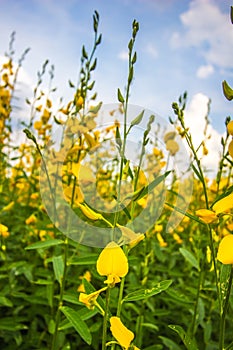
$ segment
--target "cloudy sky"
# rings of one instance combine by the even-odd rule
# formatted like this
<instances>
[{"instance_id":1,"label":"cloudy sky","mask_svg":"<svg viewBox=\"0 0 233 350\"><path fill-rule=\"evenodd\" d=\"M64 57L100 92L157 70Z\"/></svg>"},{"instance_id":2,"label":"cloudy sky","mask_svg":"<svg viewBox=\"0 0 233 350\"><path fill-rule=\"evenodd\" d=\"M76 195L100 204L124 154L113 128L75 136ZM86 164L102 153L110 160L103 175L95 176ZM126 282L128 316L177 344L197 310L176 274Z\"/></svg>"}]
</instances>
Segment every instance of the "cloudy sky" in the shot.
<instances>
[{"instance_id":1,"label":"cloudy sky","mask_svg":"<svg viewBox=\"0 0 233 350\"><path fill-rule=\"evenodd\" d=\"M233 27L230 21L230 12L231 0L98 0L0 0L0 57L7 49L11 32L16 30L16 57L19 57L25 48L30 47L31 49L24 63L23 80L28 86L33 86L37 78L37 72L47 58L55 67L55 79L54 84L58 89L59 96L72 96L67 83L69 79L76 82L79 69L80 55L82 44L86 45L87 50L91 48L93 38L92 16L95 9L100 13L100 30L104 36L97 53L98 63L95 76L99 99L106 103L117 102L116 94L118 86L124 90L127 68L127 46L131 33L131 23L135 18L140 24L136 45L138 60L135 67L135 76L130 102L152 110L165 119L172 115L171 105L184 91L188 91L188 99L187 120L196 134L200 133L208 99L212 99L210 116L214 138L225 132L224 120L232 111L232 103L226 100L222 93L221 82L225 79L233 86ZM210 147L216 146L216 140Z\"/></svg>"}]
</instances>

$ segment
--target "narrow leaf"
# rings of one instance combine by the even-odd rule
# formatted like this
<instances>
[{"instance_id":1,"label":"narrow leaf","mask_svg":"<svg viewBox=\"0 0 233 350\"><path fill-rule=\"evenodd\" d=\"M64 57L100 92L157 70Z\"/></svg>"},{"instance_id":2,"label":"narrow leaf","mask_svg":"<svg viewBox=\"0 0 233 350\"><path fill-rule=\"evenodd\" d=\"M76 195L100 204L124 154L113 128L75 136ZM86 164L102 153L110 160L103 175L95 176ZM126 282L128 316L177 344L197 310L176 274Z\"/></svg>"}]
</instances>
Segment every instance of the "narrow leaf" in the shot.
<instances>
[{"instance_id":1,"label":"narrow leaf","mask_svg":"<svg viewBox=\"0 0 233 350\"><path fill-rule=\"evenodd\" d=\"M4 296L0 296L0 305L7 307L13 307L13 303L10 301L12 300L10 300Z\"/></svg>"},{"instance_id":2,"label":"narrow leaf","mask_svg":"<svg viewBox=\"0 0 233 350\"><path fill-rule=\"evenodd\" d=\"M130 125L133 126L140 124L141 120L142 121L144 114L144 110L134 119L133 119Z\"/></svg>"},{"instance_id":3,"label":"narrow leaf","mask_svg":"<svg viewBox=\"0 0 233 350\"><path fill-rule=\"evenodd\" d=\"M233 90L228 84L225 80L222 83L223 92L226 98L230 101L233 99Z\"/></svg>"},{"instance_id":4,"label":"narrow leaf","mask_svg":"<svg viewBox=\"0 0 233 350\"><path fill-rule=\"evenodd\" d=\"M193 254L191 252L184 248L179 248L180 253L181 253L186 260L195 268L199 271L200 269L199 264L197 260Z\"/></svg>"},{"instance_id":5,"label":"narrow leaf","mask_svg":"<svg viewBox=\"0 0 233 350\"><path fill-rule=\"evenodd\" d=\"M119 88L118 89L117 93L118 95L118 101L122 103L124 103L124 98Z\"/></svg>"},{"instance_id":6,"label":"narrow leaf","mask_svg":"<svg viewBox=\"0 0 233 350\"><path fill-rule=\"evenodd\" d=\"M58 281L60 285L61 285L64 272L64 262L62 257L61 255L59 256L53 256L52 260L53 264L53 267L56 280Z\"/></svg>"},{"instance_id":7,"label":"narrow leaf","mask_svg":"<svg viewBox=\"0 0 233 350\"><path fill-rule=\"evenodd\" d=\"M226 296L228 288L230 278L230 274L232 266L228 264L224 265L224 264L221 265L220 278L220 284L221 294L220 292L221 300L221 304L222 310L223 310L226 298Z\"/></svg>"},{"instance_id":8,"label":"narrow leaf","mask_svg":"<svg viewBox=\"0 0 233 350\"><path fill-rule=\"evenodd\" d=\"M82 339L89 345L90 345L92 341L92 337L89 329L85 322L82 320L78 313L71 308L66 306L62 306L64 307L61 307L61 310L66 317L70 322L75 329L79 334Z\"/></svg>"},{"instance_id":9,"label":"narrow leaf","mask_svg":"<svg viewBox=\"0 0 233 350\"><path fill-rule=\"evenodd\" d=\"M78 257L73 257L69 262L68 260L68 265L95 265L98 258L98 254L89 254L88 256Z\"/></svg>"},{"instance_id":10,"label":"narrow leaf","mask_svg":"<svg viewBox=\"0 0 233 350\"><path fill-rule=\"evenodd\" d=\"M140 194L137 199L138 200L142 198L146 195L148 194L158 185L172 172L170 171L165 172L164 174L157 177L148 185L144 187L144 189Z\"/></svg>"},{"instance_id":11,"label":"narrow leaf","mask_svg":"<svg viewBox=\"0 0 233 350\"><path fill-rule=\"evenodd\" d=\"M191 164L191 166L198 179L202 182L203 182L203 180L199 172L195 166L193 165L195 164Z\"/></svg>"},{"instance_id":12,"label":"narrow leaf","mask_svg":"<svg viewBox=\"0 0 233 350\"><path fill-rule=\"evenodd\" d=\"M198 218L198 217L191 214L187 212L186 212L179 208L167 202L164 203L178 212L184 215L185 216L186 216L195 221L203 225L207 225L202 221Z\"/></svg>"},{"instance_id":13,"label":"narrow leaf","mask_svg":"<svg viewBox=\"0 0 233 350\"><path fill-rule=\"evenodd\" d=\"M162 341L165 346L170 350L181 350L180 346L178 346L175 342L170 339L163 336L159 336L159 337Z\"/></svg>"},{"instance_id":14,"label":"narrow leaf","mask_svg":"<svg viewBox=\"0 0 233 350\"><path fill-rule=\"evenodd\" d=\"M34 243L26 247L25 246L25 250L41 249L48 248L52 246L57 246L55 245L63 244L64 242L63 240L57 239L50 239L48 240L42 241Z\"/></svg>"},{"instance_id":15,"label":"narrow leaf","mask_svg":"<svg viewBox=\"0 0 233 350\"><path fill-rule=\"evenodd\" d=\"M141 289L131 293L127 294L123 300L123 302L127 302L131 301L142 300L160 293L165 290L171 285L172 281L173 280L164 280L164 281L157 283L153 288L149 289Z\"/></svg>"},{"instance_id":16,"label":"narrow leaf","mask_svg":"<svg viewBox=\"0 0 233 350\"><path fill-rule=\"evenodd\" d=\"M188 350L198 350L198 349L193 339L191 339L183 329L181 326L175 325L169 325L168 327L176 332L180 337L187 349Z\"/></svg>"}]
</instances>

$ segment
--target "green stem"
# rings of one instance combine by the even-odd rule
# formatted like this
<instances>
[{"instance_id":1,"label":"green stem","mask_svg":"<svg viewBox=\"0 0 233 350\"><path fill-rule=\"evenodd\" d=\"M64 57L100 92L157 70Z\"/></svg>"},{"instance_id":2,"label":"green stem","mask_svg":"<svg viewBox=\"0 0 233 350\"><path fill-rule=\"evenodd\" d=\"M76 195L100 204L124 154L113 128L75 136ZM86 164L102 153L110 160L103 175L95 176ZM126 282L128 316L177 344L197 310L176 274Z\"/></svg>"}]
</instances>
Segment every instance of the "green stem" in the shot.
<instances>
[{"instance_id":1,"label":"green stem","mask_svg":"<svg viewBox=\"0 0 233 350\"><path fill-rule=\"evenodd\" d=\"M64 260L64 269L63 276L61 282L59 300L58 307L56 312L55 321L55 330L53 335L52 342L51 350L55 350L57 347L56 348L56 343L60 318L61 313L60 310L63 304L63 298L65 287L67 272L67 267L68 249L68 239L67 237L65 241Z\"/></svg>"},{"instance_id":2,"label":"green stem","mask_svg":"<svg viewBox=\"0 0 233 350\"><path fill-rule=\"evenodd\" d=\"M221 308L222 310L221 301L221 297L220 288L218 280L218 274L216 260L215 254L214 245L212 234L212 230L209 224L208 227L209 237L210 243L210 247L212 259L214 267L215 276L215 280L217 292L218 301L219 305L220 315L221 313Z\"/></svg>"},{"instance_id":3,"label":"green stem","mask_svg":"<svg viewBox=\"0 0 233 350\"><path fill-rule=\"evenodd\" d=\"M192 339L195 333L195 327L197 315L198 305L200 293L202 285L202 279L203 271L201 271L199 272L198 283L197 292L196 297L193 316L191 327L190 330L190 336Z\"/></svg>"},{"instance_id":4,"label":"green stem","mask_svg":"<svg viewBox=\"0 0 233 350\"><path fill-rule=\"evenodd\" d=\"M107 333L107 325L109 309L110 295L110 287L108 287L106 291L106 304L104 316L103 323L102 341L102 350L104 350L106 349Z\"/></svg>"},{"instance_id":5,"label":"green stem","mask_svg":"<svg viewBox=\"0 0 233 350\"><path fill-rule=\"evenodd\" d=\"M224 346L225 330L225 324L227 311L229 303L229 299L230 297L232 284L233 278L233 266L232 264L228 285L228 287L222 313L221 315L220 324L220 333L219 346L219 350L224 350Z\"/></svg>"},{"instance_id":6,"label":"green stem","mask_svg":"<svg viewBox=\"0 0 233 350\"><path fill-rule=\"evenodd\" d=\"M117 316L120 317L122 305L123 294L125 281L125 277L122 277L120 285L118 300L117 309ZM128 251L127 247L124 247L124 252L127 259L128 259Z\"/></svg>"}]
</instances>

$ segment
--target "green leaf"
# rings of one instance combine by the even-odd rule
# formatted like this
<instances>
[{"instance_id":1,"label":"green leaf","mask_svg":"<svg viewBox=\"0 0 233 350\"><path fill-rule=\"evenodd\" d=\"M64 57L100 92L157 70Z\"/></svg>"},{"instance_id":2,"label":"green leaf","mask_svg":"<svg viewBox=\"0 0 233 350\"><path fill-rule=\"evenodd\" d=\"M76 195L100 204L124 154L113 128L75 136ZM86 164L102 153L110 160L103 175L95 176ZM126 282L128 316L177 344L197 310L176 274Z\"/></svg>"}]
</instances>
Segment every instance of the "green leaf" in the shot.
<instances>
[{"instance_id":1,"label":"green leaf","mask_svg":"<svg viewBox=\"0 0 233 350\"><path fill-rule=\"evenodd\" d=\"M144 191L145 187L143 185L143 187L131 193L130 193L127 195L126 196L123 200L123 202L127 200L137 201L143 191Z\"/></svg>"},{"instance_id":2,"label":"green leaf","mask_svg":"<svg viewBox=\"0 0 233 350\"><path fill-rule=\"evenodd\" d=\"M121 137L118 125L116 128L116 134L115 138L116 142L120 149L121 149L122 143Z\"/></svg>"},{"instance_id":3,"label":"green leaf","mask_svg":"<svg viewBox=\"0 0 233 350\"><path fill-rule=\"evenodd\" d=\"M56 280L58 281L60 285L61 285L64 272L64 263L63 258L60 254L60 256L53 256L52 260L54 272Z\"/></svg>"},{"instance_id":4,"label":"green leaf","mask_svg":"<svg viewBox=\"0 0 233 350\"><path fill-rule=\"evenodd\" d=\"M166 291L166 294L170 297L177 303L178 302L183 305L184 304L190 304L194 302L191 300L184 294L171 288Z\"/></svg>"},{"instance_id":5,"label":"green leaf","mask_svg":"<svg viewBox=\"0 0 233 350\"><path fill-rule=\"evenodd\" d=\"M102 102L99 103L95 106L91 107L89 110L90 113L97 114L100 110L102 106Z\"/></svg>"},{"instance_id":6,"label":"green leaf","mask_svg":"<svg viewBox=\"0 0 233 350\"><path fill-rule=\"evenodd\" d=\"M171 285L172 281L173 280L164 280L164 281L157 283L153 288L149 289L141 289L131 293L127 294L123 300L123 302L127 302L131 301L142 300L160 293L165 290Z\"/></svg>"},{"instance_id":7,"label":"green leaf","mask_svg":"<svg viewBox=\"0 0 233 350\"><path fill-rule=\"evenodd\" d=\"M10 301L12 300L10 300L4 296L0 296L0 305L8 307L13 307L13 303Z\"/></svg>"},{"instance_id":8,"label":"green leaf","mask_svg":"<svg viewBox=\"0 0 233 350\"><path fill-rule=\"evenodd\" d=\"M221 265L220 276L220 287L221 291L220 295L221 297L221 306L223 310L225 302L226 299L226 295L227 293L230 276L230 274L232 266L228 264L224 265L224 264Z\"/></svg>"},{"instance_id":9,"label":"green leaf","mask_svg":"<svg viewBox=\"0 0 233 350\"><path fill-rule=\"evenodd\" d=\"M18 330L25 330L29 328L25 325L19 322L17 322L17 319L13 319L12 317L8 317L4 318L1 318L0 321L0 330L12 331L14 332Z\"/></svg>"},{"instance_id":10,"label":"green leaf","mask_svg":"<svg viewBox=\"0 0 233 350\"><path fill-rule=\"evenodd\" d=\"M144 187L144 189L140 194L137 199L138 200L142 198L146 195L148 194L168 176L171 172L172 171L168 171L164 173L164 174L157 177L148 185Z\"/></svg>"},{"instance_id":11,"label":"green leaf","mask_svg":"<svg viewBox=\"0 0 233 350\"><path fill-rule=\"evenodd\" d=\"M198 170L194 165L195 164L191 164L191 166L198 179L203 183L203 180L201 176L199 171Z\"/></svg>"},{"instance_id":12,"label":"green leaf","mask_svg":"<svg viewBox=\"0 0 233 350\"><path fill-rule=\"evenodd\" d=\"M35 284L42 285L51 285L54 283L50 280L46 279L38 279L32 282Z\"/></svg>"},{"instance_id":13,"label":"green leaf","mask_svg":"<svg viewBox=\"0 0 233 350\"><path fill-rule=\"evenodd\" d=\"M181 326L177 325L168 325L168 327L177 333L180 337L187 349L188 350L198 350L198 349L194 341L194 340L191 339L183 329Z\"/></svg>"},{"instance_id":14,"label":"green leaf","mask_svg":"<svg viewBox=\"0 0 233 350\"><path fill-rule=\"evenodd\" d=\"M82 48L82 57L86 59L88 59L88 55L84 46Z\"/></svg>"},{"instance_id":15,"label":"green leaf","mask_svg":"<svg viewBox=\"0 0 233 350\"><path fill-rule=\"evenodd\" d=\"M63 240L57 239L48 239L50 240L41 241L34 243L26 247L25 246L25 250L41 249L48 248L52 246L57 246L55 245L63 244L64 242Z\"/></svg>"},{"instance_id":16,"label":"green leaf","mask_svg":"<svg viewBox=\"0 0 233 350\"><path fill-rule=\"evenodd\" d=\"M82 339L89 345L90 345L92 341L92 337L89 329L85 322L82 320L78 313L71 308L66 306L64 306L60 309L66 317L70 322L75 329L79 334Z\"/></svg>"},{"instance_id":17,"label":"green leaf","mask_svg":"<svg viewBox=\"0 0 233 350\"><path fill-rule=\"evenodd\" d=\"M122 103L124 103L124 98L119 88L118 89L117 93L118 97L118 101Z\"/></svg>"},{"instance_id":18,"label":"green leaf","mask_svg":"<svg viewBox=\"0 0 233 350\"><path fill-rule=\"evenodd\" d=\"M202 221L196 216L184 211L181 209L167 202L164 203L178 212L182 214L199 223L199 224L206 225L203 221Z\"/></svg>"},{"instance_id":19,"label":"green leaf","mask_svg":"<svg viewBox=\"0 0 233 350\"><path fill-rule=\"evenodd\" d=\"M233 6L231 6L230 17L232 25L233 23Z\"/></svg>"},{"instance_id":20,"label":"green leaf","mask_svg":"<svg viewBox=\"0 0 233 350\"><path fill-rule=\"evenodd\" d=\"M225 80L222 83L223 92L226 98L230 101L233 99L233 90L228 84Z\"/></svg>"},{"instance_id":21,"label":"green leaf","mask_svg":"<svg viewBox=\"0 0 233 350\"><path fill-rule=\"evenodd\" d=\"M175 342L170 339L167 338L163 336L159 336L159 337L162 341L165 346L170 350L181 350L181 349Z\"/></svg>"},{"instance_id":22,"label":"green leaf","mask_svg":"<svg viewBox=\"0 0 233 350\"><path fill-rule=\"evenodd\" d=\"M187 249L183 248L179 248L180 253L181 253L186 260L195 268L199 271L200 271L199 263L198 262L194 255L189 251Z\"/></svg>"},{"instance_id":23,"label":"green leaf","mask_svg":"<svg viewBox=\"0 0 233 350\"><path fill-rule=\"evenodd\" d=\"M163 350L163 346L159 344L155 345L152 345L148 347L144 348L144 350Z\"/></svg>"},{"instance_id":24,"label":"green leaf","mask_svg":"<svg viewBox=\"0 0 233 350\"><path fill-rule=\"evenodd\" d=\"M89 254L88 256L78 257L73 257L69 262L68 260L68 265L95 265L97 261L98 257L98 254Z\"/></svg>"},{"instance_id":25,"label":"green leaf","mask_svg":"<svg viewBox=\"0 0 233 350\"><path fill-rule=\"evenodd\" d=\"M132 127L136 125L140 124L140 122L141 122L144 115L144 110L134 119L133 119L130 125L130 127Z\"/></svg>"},{"instance_id":26,"label":"green leaf","mask_svg":"<svg viewBox=\"0 0 233 350\"><path fill-rule=\"evenodd\" d=\"M150 323L141 323L141 326L151 329L151 330L156 332L159 331L159 327L154 324Z\"/></svg>"}]
</instances>

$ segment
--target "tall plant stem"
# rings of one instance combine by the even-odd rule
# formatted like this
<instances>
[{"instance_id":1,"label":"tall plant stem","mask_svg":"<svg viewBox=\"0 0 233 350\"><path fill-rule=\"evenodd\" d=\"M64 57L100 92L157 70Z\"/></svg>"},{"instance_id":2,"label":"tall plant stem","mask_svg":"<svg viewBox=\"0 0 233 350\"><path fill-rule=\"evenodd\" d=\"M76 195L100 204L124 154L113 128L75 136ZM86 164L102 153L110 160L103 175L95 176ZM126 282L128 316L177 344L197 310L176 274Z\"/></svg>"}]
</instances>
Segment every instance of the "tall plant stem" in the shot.
<instances>
[{"instance_id":1,"label":"tall plant stem","mask_svg":"<svg viewBox=\"0 0 233 350\"><path fill-rule=\"evenodd\" d=\"M102 341L102 350L106 350L107 333L107 325L109 309L110 295L110 287L108 287L106 291L106 304L104 316L103 323Z\"/></svg>"},{"instance_id":2,"label":"tall plant stem","mask_svg":"<svg viewBox=\"0 0 233 350\"><path fill-rule=\"evenodd\" d=\"M192 339L195 333L195 327L197 315L198 305L200 293L202 285L202 283L203 271L199 271L198 282L196 298L195 302L194 309L193 317L190 330L190 336Z\"/></svg>"},{"instance_id":3,"label":"tall plant stem","mask_svg":"<svg viewBox=\"0 0 233 350\"><path fill-rule=\"evenodd\" d=\"M232 284L233 278L233 265L232 265L229 279L228 283L228 287L226 295L225 301L221 315L220 324L220 331L219 346L219 350L223 350L225 349L224 347L225 329L225 324L227 311L229 303L229 299L230 297Z\"/></svg>"},{"instance_id":4,"label":"tall plant stem","mask_svg":"<svg viewBox=\"0 0 233 350\"><path fill-rule=\"evenodd\" d=\"M55 328L52 340L52 343L51 350L53 350L57 349L56 342L58 333L58 329L59 325L61 312L60 309L63 305L63 297L65 288L67 273L67 267L68 249L68 238L65 239L64 259L64 268L63 275L61 281L60 291L58 307L56 312L55 321Z\"/></svg>"}]
</instances>

